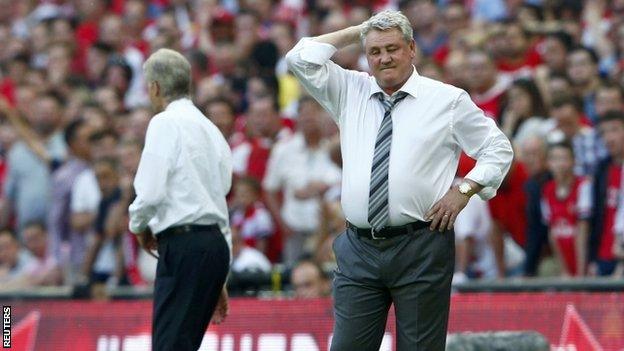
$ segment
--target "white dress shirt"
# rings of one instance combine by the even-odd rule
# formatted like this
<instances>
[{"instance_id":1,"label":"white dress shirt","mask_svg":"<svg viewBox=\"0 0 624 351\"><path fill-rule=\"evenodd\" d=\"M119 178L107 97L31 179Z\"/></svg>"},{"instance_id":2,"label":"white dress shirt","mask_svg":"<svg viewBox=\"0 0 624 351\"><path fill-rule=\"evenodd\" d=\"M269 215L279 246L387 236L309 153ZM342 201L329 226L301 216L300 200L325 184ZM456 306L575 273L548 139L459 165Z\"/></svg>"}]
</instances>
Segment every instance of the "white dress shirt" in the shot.
<instances>
[{"instance_id":1,"label":"white dress shirt","mask_svg":"<svg viewBox=\"0 0 624 351\"><path fill-rule=\"evenodd\" d=\"M341 175L340 170L331 160L329 151L326 142L322 142L317 148L312 149L308 147L302 134L297 132L290 140L279 142L272 151L268 162L266 174L263 183L264 189L273 192L283 190L283 202L281 213L284 222L295 231L310 232L318 230L320 211L320 200L316 197L305 199L298 199L295 195L297 191L305 188L312 182L320 182L331 186L340 182Z\"/></svg>"},{"instance_id":2,"label":"white dress shirt","mask_svg":"<svg viewBox=\"0 0 624 351\"><path fill-rule=\"evenodd\" d=\"M493 198L511 164L513 153L510 142L497 127L492 119L486 117L463 90L419 75L415 70L401 89L409 95L395 107L392 114L393 131L389 170L389 225L394 226L425 219L425 214L449 189L456 173L459 157L462 150L477 160L477 164L466 177L486 187L478 194L484 199ZM346 70L329 60L336 51L334 46L304 38L286 55L289 67L309 93L325 107L339 125L343 160L342 203L347 220L359 227L370 227L368 220L368 205L371 168L376 136L384 114L384 109L375 94L382 91L374 78L366 73Z\"/></svg>"},{"instance_id":3,"label":"white dress shirt","mask_svg":"<svg viewBox=\"0 0 624 351\"><path fill-rule=\"evenodd\" d=\"M227 204L225 198L230 189L232 176L231 152L225 139L215 125L197 109L189 99L183 98L170 103L165 110L152 118L147 129L145 144L134 183L137 198L129 207L130 221L130 230L134 233L141 233L148 225L155 235L170 227L185 224L218 224L231 247Z\"/></svg>"}]
</instances>

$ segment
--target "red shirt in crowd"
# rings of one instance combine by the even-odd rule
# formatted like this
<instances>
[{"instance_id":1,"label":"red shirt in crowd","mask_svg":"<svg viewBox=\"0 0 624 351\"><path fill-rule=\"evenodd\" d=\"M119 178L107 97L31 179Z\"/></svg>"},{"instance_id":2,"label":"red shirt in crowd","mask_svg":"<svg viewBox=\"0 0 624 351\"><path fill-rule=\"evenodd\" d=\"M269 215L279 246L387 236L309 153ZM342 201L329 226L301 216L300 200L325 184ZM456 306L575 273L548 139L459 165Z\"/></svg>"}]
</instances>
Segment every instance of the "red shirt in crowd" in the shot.
<instances>
[{"instance_id":1,"label":"red shirt in crowd","mask_svg":"<svg viewBox=\"0 0 624 351\"><path fill-rule=\"evenodd\" d=\"M516 243L524 248L526 241L526 198L524 190L524 185L529 178L524 166L520 163L514 163L500 188L498 189L497 194L493 199L489 200L489 206L492 217L501 227L503 231L509 233Z\"/></svg>"},{"instance_id":2,"label":"red shirt in crowd","mask_svg":"<svg viewBox=\"0 0 624 351\"><path fill-rule=\"evenodd\" d=\"M554 179L546 183L542 191L542 214L544 218L544 222L548 225L550 234L554 239L557 246L561 254L563 262L568 272L572 275L576 275L578 271L575 240L578 234L579 207L578 205L580 188L583 181L582 177L575 177L572 188L568 195L564 198L559 198L556 193L557 188L557 184Z\"/></svg>"},{"instance_id":3,"label":"red shirt in crowd","mask_svg":"<svg viewBox=\"0 0 624 351\"><path fill-rule=\"evenodd\" d=\"M609 169L607 191L606 206L604 214L603 227L598 254L598 258L602 260L615 260L613 249L615 238L614 227L619 195L621 190L622 174L622 167L618 165L611 165Z\"/></svg>"}]
</instances>

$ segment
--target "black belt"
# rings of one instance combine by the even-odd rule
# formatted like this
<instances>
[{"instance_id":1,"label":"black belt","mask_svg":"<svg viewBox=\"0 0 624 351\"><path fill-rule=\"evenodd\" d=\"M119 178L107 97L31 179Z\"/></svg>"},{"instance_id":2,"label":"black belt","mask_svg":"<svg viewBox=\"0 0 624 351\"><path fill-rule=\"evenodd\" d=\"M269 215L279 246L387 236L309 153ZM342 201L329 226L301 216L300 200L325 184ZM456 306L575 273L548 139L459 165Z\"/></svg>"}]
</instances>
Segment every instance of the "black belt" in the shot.
<instances>
[{"instance_id":1,"label":"black belt","mask_svg":"<svg viewBox=\"0 0 624 351\"><path fill-rule=\"evenodd\" d=\"M386 227L378 231L374 231L370 228L360 228L347 221L347 227L355 232L358 236L374 240L385 239L407 234L411 234L415 232L427 227L431 224L428 222L416 221L402 226Z\"/></svg>"},{"instance_id":2,"label":"black belt","mask_svg":"<svg viewBox=\"0 0 624 351\"><path fill-rule=\"evenodd\" d=\"M156 237L160 239L172 235L177 235L185 233L196 232L201 232L212 231L217 229L216 233L220 233L219 227L217 224L203 225L189 224L181 225L168 228L158 233L157 233Z\"/></svg>"}]
</instances>

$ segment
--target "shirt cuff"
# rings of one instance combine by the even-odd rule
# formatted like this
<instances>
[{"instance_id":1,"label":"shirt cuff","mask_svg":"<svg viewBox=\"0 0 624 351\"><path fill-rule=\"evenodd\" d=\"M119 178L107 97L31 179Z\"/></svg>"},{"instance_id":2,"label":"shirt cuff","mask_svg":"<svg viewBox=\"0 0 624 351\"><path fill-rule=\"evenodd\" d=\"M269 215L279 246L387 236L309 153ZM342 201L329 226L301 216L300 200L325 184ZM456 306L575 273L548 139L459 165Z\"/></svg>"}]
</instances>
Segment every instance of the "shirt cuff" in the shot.
<instances>
[{"instance_id":1,"label":"shirt cuff","mask_svg":"<svg viewBox=\"0 0 624 351\"><path fill-rule=\"evenodd\" d=\"M332 44L318 42L310 38L303 38L302 41L302 48L300 52L300 56L303 61L317 65L322 65L326 63L334 54L337 50Z\"/></svg>"},{"instance_id":2,"label":"shirt cuff","mask_svg":"<svg viewBox=\"0 0 624 351\"><path fill-rule=\"evenodd\" d=\"M465 178L473 181L483 186L483 189L477 193L481 199L486 201L491 199L495 196L497 192L497 188L502 181L502 173L499 169L495 167L481 166L475 166L465 177Z\"/></svg>"},{"instance_id":3,"label":"shirt cuff","mask_svg":"<svg viewBox=\"0 0 624 351\"><path fill-rule=\"evenodd\" d=\"M147 226L145 225L141 225L138 221L130 220L129 227L130 232L136 235L140 234L141 233L145 230Z\"/></svg>"}]
</instances>

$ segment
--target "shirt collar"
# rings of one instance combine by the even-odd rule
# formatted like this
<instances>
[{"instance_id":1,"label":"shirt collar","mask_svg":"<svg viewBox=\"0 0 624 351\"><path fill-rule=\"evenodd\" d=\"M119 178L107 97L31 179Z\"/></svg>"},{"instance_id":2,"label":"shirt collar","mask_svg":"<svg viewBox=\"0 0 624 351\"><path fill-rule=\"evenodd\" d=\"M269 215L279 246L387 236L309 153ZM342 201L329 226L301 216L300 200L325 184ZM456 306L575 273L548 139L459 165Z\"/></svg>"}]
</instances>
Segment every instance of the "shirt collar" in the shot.
<instances>
[{"instance_id":1,"label":"shirt collar","mask_svg":"<svg viewBox=\"0 0 624 351\"><path fill-rule=\"evenodd\" d=\"M165 109L165 111L175 107L185 105L192 104L192 102L189 98L185 97L183 97L178 99L177 99L169 103Z\"/></svg>"},{"instance_id":2,"label":"shirt collar","mask_svg":"<svg viewBox=\"0 0 624 351\"><path fill-rule=\"evenodd\" d=\"M420 76L413 65L413 71L411 75L405 83L399 90L404 92L410 95L416 99L417 94L418 80ZM373 97L375 94L380 93L384 94L384 96L388 96L379 86L376 80L373 77L373 81L370 91L369 98Z\"/></svg>"}]
</instances>

